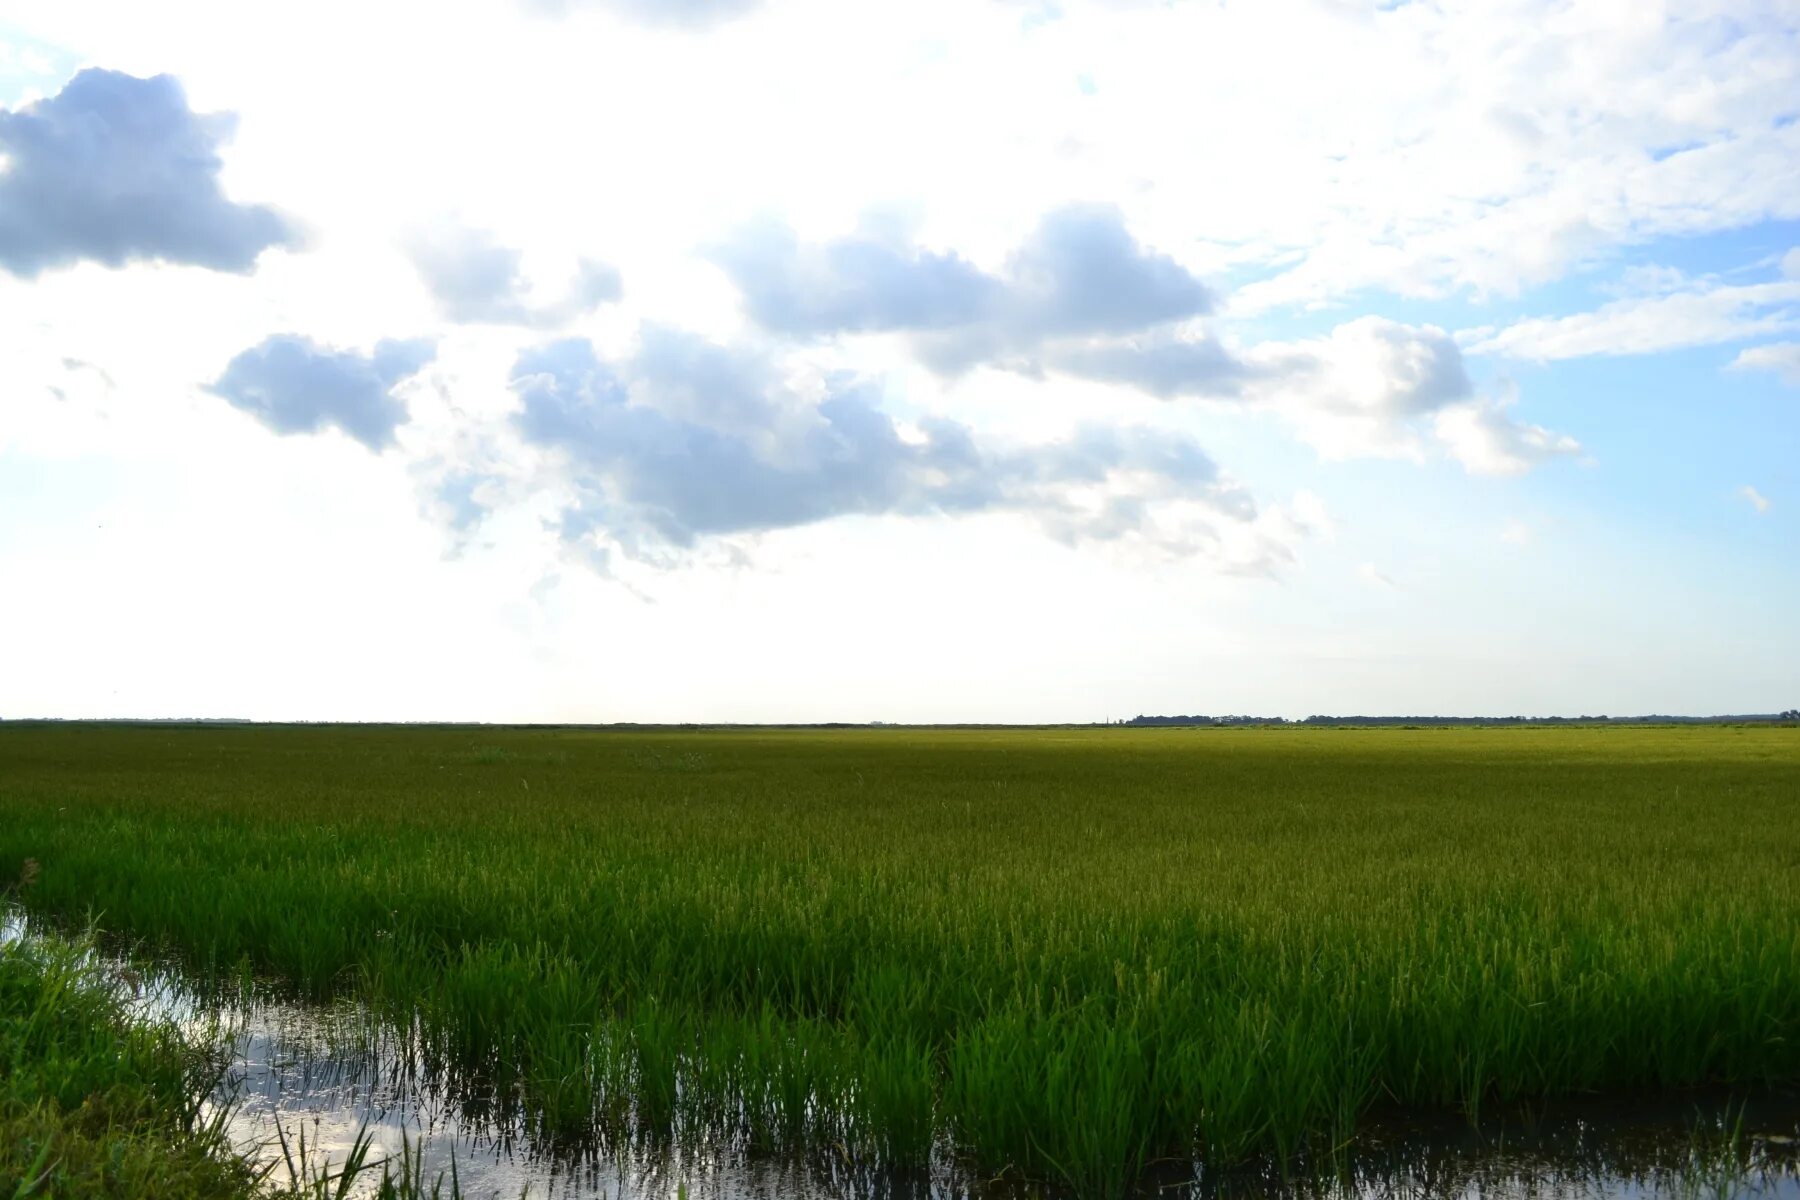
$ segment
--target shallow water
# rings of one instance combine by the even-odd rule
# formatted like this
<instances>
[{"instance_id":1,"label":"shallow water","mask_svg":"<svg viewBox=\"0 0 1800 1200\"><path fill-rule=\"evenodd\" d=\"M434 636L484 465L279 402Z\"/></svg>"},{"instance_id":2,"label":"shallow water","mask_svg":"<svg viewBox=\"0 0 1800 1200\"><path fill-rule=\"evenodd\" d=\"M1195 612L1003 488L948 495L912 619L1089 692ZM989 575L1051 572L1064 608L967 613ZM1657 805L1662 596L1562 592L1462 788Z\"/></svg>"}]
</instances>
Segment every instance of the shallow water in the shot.
<instances>
[{"instance_id":1,"label":"shallow water","mask_svg":"<svg viewBox=\"0 0 1800 1200\"><path fill-rule=\"evenodd\" d=\"M274 1164L273 1179L342 1163L359 1137L368 1138L371 1160L416 1156L427 1182L454 1172L464 1197L727 1200L796 1200L844 1196L913 1200L1048 1198L1064 1194L1011 1181L973 1179L944 1151L926 1172L903 1174L858 1167L830 1154L801 1162L758 1159L733 1148L574 1147L538 1142L528 1135L509 1096L484 1090L431 1065L414 1035L378 1024L353 1003L317 1007L257 996L204 997L171 968L141 973L98 954L95 969L115 982L136 1010L229 1044L231 1064L211 1106L224 1110L232 1143L260 1163ZM1370 1122L1346 1151L1330 1161L1282 1171L1266 1165L1210 1175L1194 1164L1167 1164L1142 1189L1143 1195L1219 1198L1275 1195L1373 1200L1449 1197L1515 1198L1760 1197L1800 1200L1800 1089L1748 1096L1708 1093L1644 1099L1584 1098L1486 1116L1479 1131L1457 1118L1385 1118ZM31 936L31 927L17 912L0 916L0 942ZM373 1192L381 1172L364 1175L359 1195Z\"/></svg>"}]
</instances>

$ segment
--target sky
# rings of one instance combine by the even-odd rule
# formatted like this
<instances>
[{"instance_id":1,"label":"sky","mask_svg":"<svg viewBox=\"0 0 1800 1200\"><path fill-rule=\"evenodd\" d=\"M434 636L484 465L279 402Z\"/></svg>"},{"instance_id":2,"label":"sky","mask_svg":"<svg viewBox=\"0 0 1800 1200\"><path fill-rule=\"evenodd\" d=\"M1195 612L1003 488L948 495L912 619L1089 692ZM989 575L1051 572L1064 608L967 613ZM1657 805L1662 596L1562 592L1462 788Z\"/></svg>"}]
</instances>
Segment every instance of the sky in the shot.
<instances>
[{"instance_id":1,"label":"sky","mask_svg":"<svg viewBox=\"0 0 1800 1200\"><path fill-rule=\"evenodd\" d=\"M1217 0L471 0L467 3L7 0L0 26L0 716L532 721L1100 721L1147 713L1543 715L1764 712L1800 701L1800 9L1786 2Z\"/></svg>"}]
</instances>

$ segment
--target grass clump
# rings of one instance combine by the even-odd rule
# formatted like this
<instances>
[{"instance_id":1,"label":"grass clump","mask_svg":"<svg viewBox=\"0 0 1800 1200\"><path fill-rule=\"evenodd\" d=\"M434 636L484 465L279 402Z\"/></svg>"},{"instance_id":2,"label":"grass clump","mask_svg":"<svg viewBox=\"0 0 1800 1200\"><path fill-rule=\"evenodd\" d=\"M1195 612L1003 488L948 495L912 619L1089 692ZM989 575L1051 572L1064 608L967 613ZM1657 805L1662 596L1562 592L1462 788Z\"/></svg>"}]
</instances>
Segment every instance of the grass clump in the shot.
<instances>
[{"instance_id":1,"label":"grass clump","mask_svg":"<svg viewBox=\"0 0 1800 1200\"><path fill-rule=\"evenodd\" d=\"M29 905L49 913L100 909L109 925L224 973L243 961L311 996L355 995L420 1031L424 1051L519 1104L537 1132L571 1138L726 1138L780 1152L826 1146L857 1161L916 1166L944 1144L984 1171L1063 1179L1087 1194L1117 1193L1155 1159L1327 1151L1376 1104L1478 1112L1525 1096L1800 1081L1800 740L1788 729L663 731L8 726L0 730L0 862L41 861Z\"/></svg>"},{"instance_id":2,"label":"grass clump","mask_svg":"<svg viewBox=\"0 0 1800 1200\"><path fill-rule=\"evenodd\" d=\"M76 1200L334 1200L356 1194L383 1200L455 1200L461 1193L454 1172L430 1174L409 1143L394 1157L377 1157L365 1131L338 1162L308 1148L302 1128L295 1141L280 1133L279 1156L257 1156L255 1146L234 1146L229 1135L229 1105L218 1101L225 1064L223 1041L132 1010L133 972L96 954L89 939L72 940L36 933L0 942L0 1197Z\"/></svg>"},{"instance_id":3,"label":"grass clump","mask_svg":"<svg viewBox=\"0 0 1800 1200\"><path fill-rule=\"evenodd\" d=\"M201 1116L201 1104L216 1080L219 1065L207 1046L186 1040L171 1027L130 1018L114 988L79 945L34 939L0 944L0 1195L16 1197L230 1197L250 1194L256 1175L230 1153L217 1124Z\"/></svg>"}]
</instances>

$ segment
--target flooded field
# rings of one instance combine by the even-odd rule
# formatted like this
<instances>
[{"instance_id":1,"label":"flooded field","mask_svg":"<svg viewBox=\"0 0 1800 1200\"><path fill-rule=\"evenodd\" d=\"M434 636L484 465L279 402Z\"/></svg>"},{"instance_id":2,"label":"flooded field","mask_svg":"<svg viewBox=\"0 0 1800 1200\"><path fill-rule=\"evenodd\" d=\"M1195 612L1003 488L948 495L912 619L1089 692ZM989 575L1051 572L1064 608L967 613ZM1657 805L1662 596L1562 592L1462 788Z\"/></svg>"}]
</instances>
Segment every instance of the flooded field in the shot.
<instances>
[{"instance_id":1,"label":"flooded field","mask_svg":"<svg viewBox=\"0 0 1800 1200\"><path fill-rule=\"evenodd\" d=\"M567 1200L688 1197L694 1200L810 1200L849 1196L902 1200L1062 1200L1079 1192L1002 1177L982 1179L942 1146L927 1169L905 1173L851 1162L839 1154L775 1158L742 1146L535 1136L516 1099L431 1062L421 1040L376 1019L353 1001L324 1006L275 999L268 990L247 986L231 996L189 987L175 969L148 969L96 953L95 974L129 996L132 1010L143 1019L170 1021L228 1047L229 1067L207 1107L223 1113L231 1142L248 1159L270 1167L274 1183L329 1174L358 1152L368 1166L351 1194L375 1195L384 1165L454 1188L461 1197ZM1800 1089L1706 1090L1671 1095L1562 1098L1491 1114L1478 1124L1442 1115L1386 1113L1366 1122L1335 1155L1278 1164L1264 1159L1210 1172L1202 1165L1165 1163L1132 1188L1132 1195L1208 1199L1280 1195L1296 1200L1473 1197L1590 1200L1617 1197L1800 1197ZM22 914L10 911L0 921L0 943L32 936L35 928Z\"/></svg>"},{"instance_id":2,"label":"flooded field","mask_svg":"<svg viewBox=\"0 0 1800 1200\"><path fill-rule=\"evenodd\" d=\"M468 1092L409 1067L392 1044L344 1048L344 1017L287 1007L238 1013L230 1087L233 1138L269 1159L305 1140L317 1158L340 1161L365 1137L374 1158L416 1156L428 1180L454 1172L466 1197L690 1197L696 1200L812 1200L850 1196L902 1200L1075 1200L1078 1190L974 1175L942 1151L927 1170L906 1173L852 1164L835 1155L773 1161L736 1146L571 1146L536 1140L525 1127L498 1114L495 1098ZM1310 1200L1389 1200L1464 1197L1572 1200L1665 1196L1673 1198L1800 1197L1800 1089L1742 1094L1710 1090L1662 1097L1577 1097L1491 1115L1478 1127L1456 1118L1391 1116L1370 1122L1335 1156L1324 1161L1254 1162L1211 1173L1201 1164L1163 1164L1129 1194L1205 1200L1266 1196Z\"/></svg>"},{"instance_id":3,"label":"flooded field","mask_svg":"<svg viewBox=\"0 0 1800 1200\"><path fill-rule=\"evenodd\" d=\"M362 1148L430 1180L453 1169L463 1195L772 1197L1793 1195L1800 1059L1799 743L1788 730L1254 731L651 732L266 729L7 731L0 855L41 864L13 890L27 912L67 923L88 912L162 971L132 978L141 1006L230 1040L230 1135L281 1175Z\"/></svg>"},{"instance_id":4,"label":"flooded field","mask_svg":"<svg viewBox=\"0 0 1800 1200\"><path fill-rule=\"evenodd\" d=\"M234 1135L272 1155L278 1124L291 1144L304 1132L317 1151L341 1160L361 1135L371 1137L375 1155L420 1154L427 1179L449 1172L453 1160L465 1197L704 1197L716 1200L814 1200L850 1196L911 1200L998 1200L1079 1196L1071 1189L973 1177L945 1153L925 1172L903 1174L834 1160L770 1161L746 1154L741 1147L575 1149L537 1142L523 1129L481 1113L487 1103L417 1078L380 1053L321 1053L308 1035L252 1021L236 1043ZM1131 1194L1170 1197L1417 1198L1460 1197L1575 1198L1646 1197L1800 1197L1800 1091L1743 1096L1709 1092L1649 1100L1621 1098L1567 1100L1491 1117L1481 1128L1446 1119L1389 1120L1368 1126L1334 1161L1251 1165L1216 1173L1165 1164Z\"/></svg>"}]
</instances>

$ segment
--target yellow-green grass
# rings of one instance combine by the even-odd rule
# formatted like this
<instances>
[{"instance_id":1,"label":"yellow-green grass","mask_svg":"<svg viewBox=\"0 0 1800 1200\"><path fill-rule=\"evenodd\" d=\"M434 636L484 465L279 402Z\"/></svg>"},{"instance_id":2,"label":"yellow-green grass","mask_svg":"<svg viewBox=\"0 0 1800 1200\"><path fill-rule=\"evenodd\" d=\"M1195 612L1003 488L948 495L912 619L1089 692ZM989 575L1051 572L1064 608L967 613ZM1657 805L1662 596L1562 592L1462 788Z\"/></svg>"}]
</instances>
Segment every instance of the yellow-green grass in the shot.
<instances>
[{"instance_id":1,"label":"yellow-green grass","mask_svg":"<svg viewBox=\"0 0 1800 1200\"><path fill-rule=\"evenodd\" d=\"M983 1168L1068 1179L1088 1192L1117 1191L1158 1157L1319 1149L1377 1104L1462 1108L1558 1092L1800 1080L1800 730L1789 728L858 730L633 731L310 727L0 726L0 869L32 856L42 867L25 903L175 949L200 971L249 965L307 994L356 993L390 1016L416 1018L433 1055L522 1095L529 1121L548 1134L732 1139L777 1152L824 1146L899 1166L924 1161L940 1138Z\"/></svg>"}]
</instances>

